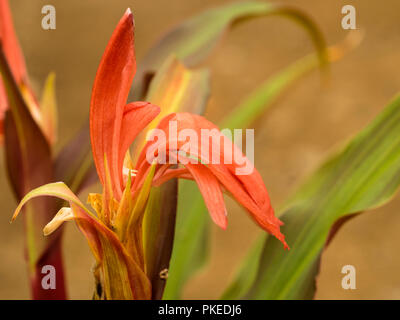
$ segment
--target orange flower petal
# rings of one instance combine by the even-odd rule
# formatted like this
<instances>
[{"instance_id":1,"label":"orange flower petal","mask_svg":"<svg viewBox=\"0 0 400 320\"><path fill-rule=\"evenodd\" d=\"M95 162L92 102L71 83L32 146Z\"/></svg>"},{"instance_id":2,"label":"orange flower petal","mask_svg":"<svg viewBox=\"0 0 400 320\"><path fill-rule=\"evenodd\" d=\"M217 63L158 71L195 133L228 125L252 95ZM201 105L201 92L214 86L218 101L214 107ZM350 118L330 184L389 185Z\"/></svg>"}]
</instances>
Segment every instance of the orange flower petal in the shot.
<instances>
[{"instance_id":1,"label":"orange flower petal","mask_svg":"<svg viewBox=\"0 0 400 320\"><path fill-rule=\"evenodd\" d=\"M118 163L120 140L120 133L124 109L134 75L136 71L136 64L134 46L134 25L133 16L129 8L119 22L106 48L100 63L93 86L90 110L90 127L92 150L96 167L100 180L104 185L105 179L104 156L106 156L111 173L112 183L116 193L121 194L119 182L120 178L120 174L118 171Z\"/></svg>"},{"instance_id":2,"label":"orange flower petal","mask_svg":"<svg viewBox=\"0 0 400 320\"><path fill-rule=\"evenodd\" d=\"M219 182L216 177L212 174L206 166L202 165L187 164L186 167L195 180L202 195L207 208L211 217L215 224L216 224L223 229L226 229L227 225L227 211L226 209L222 191Z\"/></svg>"}]
</instances>

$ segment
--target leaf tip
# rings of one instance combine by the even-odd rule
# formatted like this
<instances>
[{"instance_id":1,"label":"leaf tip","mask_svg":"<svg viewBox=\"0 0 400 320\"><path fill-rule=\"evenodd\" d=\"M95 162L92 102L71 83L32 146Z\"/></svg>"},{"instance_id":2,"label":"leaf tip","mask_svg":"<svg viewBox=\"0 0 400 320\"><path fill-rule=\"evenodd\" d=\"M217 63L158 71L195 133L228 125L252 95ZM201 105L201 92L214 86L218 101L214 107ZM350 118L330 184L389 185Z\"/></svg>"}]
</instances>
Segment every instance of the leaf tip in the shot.
<instances>
[{"instance_id":1,"label":"leaf tip","mask_svg":"<svg viewBox=\"0 0 400 320\"><path fill-rule=\"evenodd\" d=\"M19 214L20 212L21 206L18 206L16 210L15 210L13 215L10 221L10 224L13 223Z\"/></svg>"}]
</instances>

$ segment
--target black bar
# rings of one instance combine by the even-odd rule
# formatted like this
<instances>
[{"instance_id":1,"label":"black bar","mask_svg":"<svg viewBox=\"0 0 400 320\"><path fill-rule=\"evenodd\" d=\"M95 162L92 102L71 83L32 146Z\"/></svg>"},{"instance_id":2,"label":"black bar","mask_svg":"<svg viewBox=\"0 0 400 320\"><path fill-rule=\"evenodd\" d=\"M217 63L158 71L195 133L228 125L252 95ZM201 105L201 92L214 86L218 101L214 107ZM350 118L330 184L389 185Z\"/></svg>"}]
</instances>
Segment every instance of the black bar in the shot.
<instances>
[{"instance_id":1,"label":"black bar","mask_svg":"<svg viewBox=\"0 0 400 320\"><path fill-rule=\"evenodd\" d=\"M82 319L82 314L87 314L92 319L100 314L103 318L118 319L117 317L122 316L126 319L154 320L173 319L204 319L211 320L228 319L237 320L250 319L254 320L263 319L279 320L292 318L297 319L301 316L307 317L306 319L312 318L324 319L328 317L335 317L335 319L347 319L352 316L359 318L365 312L379 311L380 317L384 317L385 313L390 314L392 307L397 309L400 305L400 301L275 301L221 301L215 300L173 301L55 301L0 301L0 307L4 310L9 309L15 316L21 311L27 312L30 316L37 313L43 318L56 319L61 316L70 317L74 320Z\"/></svg>"}]
</instances>

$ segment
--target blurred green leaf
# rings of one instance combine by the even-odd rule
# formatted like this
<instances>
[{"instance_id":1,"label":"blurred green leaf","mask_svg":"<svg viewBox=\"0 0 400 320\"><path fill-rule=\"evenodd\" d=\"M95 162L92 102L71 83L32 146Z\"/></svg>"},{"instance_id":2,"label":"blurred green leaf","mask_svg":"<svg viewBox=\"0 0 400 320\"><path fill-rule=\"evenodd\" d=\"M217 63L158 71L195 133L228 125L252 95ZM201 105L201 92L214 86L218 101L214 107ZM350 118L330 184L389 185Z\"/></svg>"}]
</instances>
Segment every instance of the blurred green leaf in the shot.
<instances>
[{"instance_id":1,"label":"blurred green leaf","mask_svg":"<svg viewBox=\"0 0 400 320\"><path fill-rule=\"evenodd\" d=\"M311 54L301 59L284 69L261 84L249 95L225 118L220 126L222 128L228 128L232 129L237 128L244 128L248 127L263 115L277 98L286 90L297 81L316 68L319 64L317 56L315 54Z\"/></svg>"},{"instance_id":2,"label":"blurred green leaf","mask_svg":"<svg viewBox=\"0 0 400 320\"><path fill-rule=\"evenodd\" d=\"M180 298L182 289L185 283L196 271L202 267L207 260L209 247L209 216L205 205L203 199L198 191L198 187L194 182L181 180L179 182L178 211L173 249L168 280L166 286L163 298L168 300Z\"/></svg>"},{"instance_id":3,"label":"blurred green leaf","mask_svg":"<svg viewBox=\"0 0 400 320\"><path fill-rule=\"evenodd\" d=\"M260 259L257 276L248 280L252 282L252 287L247 294L241 297L252 299L305 299L313 297L315 290L315 277L318 271L320 255L326 243L332 227L338 221L360 212L381 206L392 198L400 186L400 97L398 96L389 105L374 121L349 142L345 148L330 158L317 170L288 202L280 217L286 224L281 228L291 248L289 252L283 251L280 244L270 237L266 239ZM240 279L235 281L240 284Z\"/></svg>"},{"instance_id":4,"label":"blurred green leaf","mask_svg":"<svg viewBox=\"0 0 400 320\"><path fill-rule=\"evenodd\" d=\"M258 273L260 260L265 240L267 236L266 234L262 234L262 236L258 239L256 243L251 249L243 261L240 267L238 272L235 277L235 279L224 292L221 298L223 300L234 300L244 296L246 292L250 289Z\"/></svg>"},{"instance_id":5,"label":"blurred green leaf","mask_svg":"<svg viewBox=\"0 0 400 320\"><path fill-rule=\"evenodd\" d=\"M229 129L248 127L263 115L282 92L288 89L300 79L321 65L318 53L312 53L299 59L273 76L268 79L256 88L222 121L221 128L231 128ZM348 34L346 38L338 44L331 46L326 49L326 58L329 63L336 62L359 45L363 37L363 33L356 31Z\"/></svg>"},{"instance_id":6,"label":"blurred green leaf","mask_svg":"<svg viewBox=\"0 0 400 320\"><path fill-rule=\"evenodd\" d=\"M165 270L168 270L170 261L173 243L175 227L175 222L177 205L178 183L177 179L173 179L159 187L153 187L149 197L144 218L145 218L143 226L144 236L144 248L146 264L146 273L152 284L152 299L161 300L165 287L166 279L160 276Z\"/></svg>"},{"instance_id":7,"label":"blurred green leaf","mask_svg":"<svg viewBox=\"0 0 400 320\"><path fill-rule=\"evenodd\" d=\"M232 3L206 11L205 12L187 20L173 29L162 37L147 53L139 65L131 93L133 100L139 99L144 95L145 89L145 79L156 71L163 63L169 55L174 54L188 66L194 66L204 60L212 51L224 33L229 27L246 21L252 18L274 15L279 15L287 17L294 21L304 28L309 34L317 49L322 64L326 62L325 49L325 41L320 31L311 18L299 10L291 7L268 2L254 1L244 1Z\"/></svg>"}]
</instances>

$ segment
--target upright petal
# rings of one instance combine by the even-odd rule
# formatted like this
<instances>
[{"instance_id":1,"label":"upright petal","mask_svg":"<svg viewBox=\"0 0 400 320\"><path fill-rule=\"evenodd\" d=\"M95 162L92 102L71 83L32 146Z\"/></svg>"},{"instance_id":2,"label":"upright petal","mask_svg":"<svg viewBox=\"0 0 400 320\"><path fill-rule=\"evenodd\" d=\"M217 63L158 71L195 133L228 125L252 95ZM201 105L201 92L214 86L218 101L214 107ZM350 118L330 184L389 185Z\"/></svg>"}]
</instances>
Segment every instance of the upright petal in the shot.
<instances>
[{"instance_id":1,"label":"upright petal","mask_svg":"<svg viewBox=\"0 0 400 320\"><path fill-rule=\"evenodd\" d=\"M25 63L21 49L17 38L15 32L12 19L11 12L9 7L8 0L0 0L0 41L11 69L14 77L17 83L26 82L27 75Z\"/></svg>"},{"instance_id":2,"label":"upright petal","mask_svg":"<svg viewBox=\"0 0 400 320\"><path fill-rule=\"evenodd\" d=\"M90 130L93 155L100 180L104 184L105 180L104 159L106 155L110 168L113 187L116 194L121 194L120 177L118 170L118 163L120 139L120 133L124 109L134 75L136 71L136 64L134 46L134 25L133 16L129 8L119 22L107 46L100 63L93 86L90 110Z\"/></svg>"}]
</instances>

